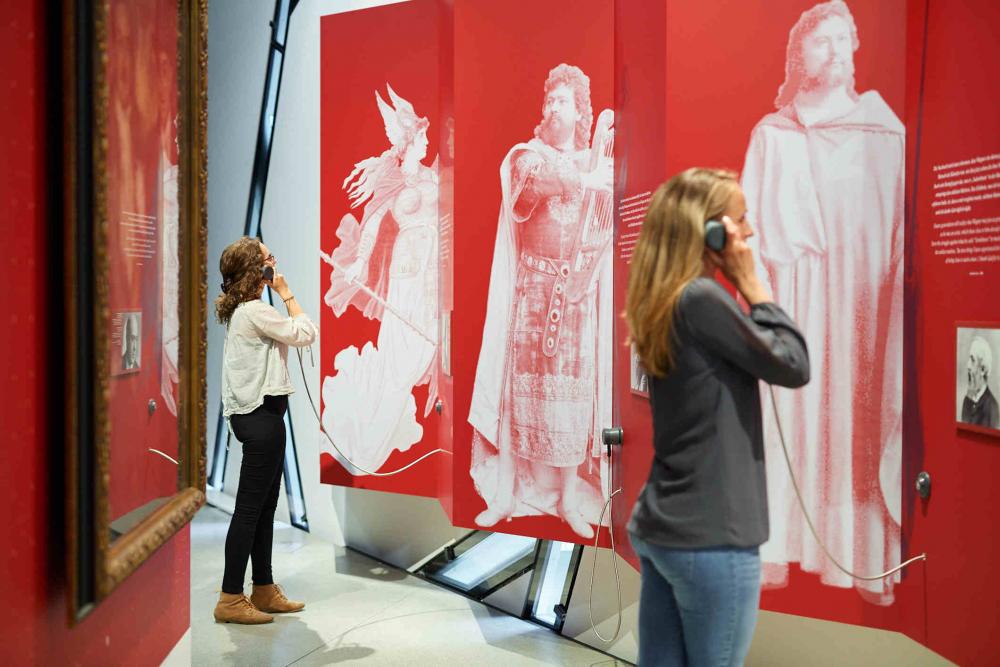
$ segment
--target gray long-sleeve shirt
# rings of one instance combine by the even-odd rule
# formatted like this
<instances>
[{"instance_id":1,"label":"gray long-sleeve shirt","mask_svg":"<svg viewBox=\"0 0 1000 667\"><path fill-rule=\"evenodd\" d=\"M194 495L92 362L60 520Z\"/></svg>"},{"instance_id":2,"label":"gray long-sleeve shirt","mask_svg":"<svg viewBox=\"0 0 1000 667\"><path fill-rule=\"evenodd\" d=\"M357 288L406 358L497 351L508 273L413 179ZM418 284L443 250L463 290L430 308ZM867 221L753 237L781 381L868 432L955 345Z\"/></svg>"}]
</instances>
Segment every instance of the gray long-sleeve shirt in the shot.
<instances>
[{"instance_id":1,"label":"gray long-sleeve shirt","mask_svg":"<svg viewBox=\"0 0 1000 667\"><path fill-rule=\"evenodd\" d=\"M650 401L653 419L654 457L648 480L639 495L628 530L644 541L675 548L698 548L722 546L749 547L766 542L769 533L759 380L788 387L800 387L809 381L809 360L805 341L791 319L773 302L754 305L748 317L715 279L697 278L683 290L674 324L674 368L663 378L650 377Z\"/></svg>"}]
</instances>

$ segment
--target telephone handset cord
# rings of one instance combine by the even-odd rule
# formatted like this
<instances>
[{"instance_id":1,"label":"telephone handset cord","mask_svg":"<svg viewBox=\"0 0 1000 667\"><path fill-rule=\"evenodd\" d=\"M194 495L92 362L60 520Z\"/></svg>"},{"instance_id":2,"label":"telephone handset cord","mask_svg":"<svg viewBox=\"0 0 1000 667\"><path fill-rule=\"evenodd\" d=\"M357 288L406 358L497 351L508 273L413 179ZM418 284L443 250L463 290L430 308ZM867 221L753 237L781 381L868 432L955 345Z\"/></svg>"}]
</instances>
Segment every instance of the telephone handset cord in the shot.
<instances>
[{"instance_id":1,"label":"telephone handset cord","mask_svg":"<svg viewBox=\"0 0 1000 667\"><path fill-rule=\"evenodd\" d=\"M387 477L401 473L433 455L439 453L452 454L448 450L438 448L425 454L408 464L396 470L388 472L375 472L367 470L352 461L336 444L324 428L318 410L309 390L309 384L305 376L302 351L298 347L296 350L299 362L302 379L310 405L319 425L319 429L333 447L350 466L363 473L377 477Z\"/></svg>"},{"instance_id":2,"label":"telephone handset cord","mask_svg":"<svg viewBox=\"0 0 1000 667\"><path fill-rule=\"evenodd\" d=\"M874 581L888 577L917 561L926 561L927 557L926 553L922 553L903 562L897 566L880 574L874 575L859 575L844 567L831 553L819 535L807 510L796 479L794 473L793 468L784 437L780 418L778 412L773 386L768 384L771 404L777 427L780 442L789 473L791 482L804 517L812 535L828 559L841 571L854 579L868 581Z\"/></svg>"},{"instance_id":3,"label":"telephone handset cord","mask_svg":"<svg viewBox=\"0 0 1000 667\"><path fill-rule=\"evenodd\" d=\"M613 522L613 497L623 491L621 487L612 492L613 482L613 469L610 445L608 455L608 498L603 507L595 529L594 552L594 558L591 571L588 609L591 626L596 636L605 643L611 643L616 640L621 630L622 622L621 581L617 561ZM617 621L615 630L611 637L605 637L600 633L594 620L593 611L593 592L597 561L599 553L598 549L600 530L606 512L609 512L609 524L608 529L610 537L612 560L614 570L617 596Z\"/></svg>"}]
</instances>

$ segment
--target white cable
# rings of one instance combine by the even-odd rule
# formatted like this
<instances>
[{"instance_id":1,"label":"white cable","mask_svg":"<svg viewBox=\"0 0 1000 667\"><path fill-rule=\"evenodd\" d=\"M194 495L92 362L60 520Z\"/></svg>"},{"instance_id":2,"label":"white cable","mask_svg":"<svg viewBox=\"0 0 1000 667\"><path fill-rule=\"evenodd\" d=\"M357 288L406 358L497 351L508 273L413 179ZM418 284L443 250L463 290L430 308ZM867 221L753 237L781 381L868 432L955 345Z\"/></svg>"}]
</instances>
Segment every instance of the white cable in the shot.
<instances>
[{"instance_id":1,"label":"white cable","mask_svg":"<svg viewBox=\"0 0 1000 667\"><path fill-rule=\"evenodd\" d=\"M611 643L618 637L622 623L622 610L620 577L617 562L617 556L615 546L613 524L613 509L610 510L609 519L609 531L613 566L614 568L618 607L616 628L614 633L610 638L606 638L600 634L594 621L593 612L593 592L597 561L599 553L598 549L600 529L606 512L613 507L613 497L622 491L620 487L612 493L613 479L613 467L609 449L608 464L608 488L609 496L602 509L596 529L594 548L594 558L591 571L589 603L588 608L591 626L596 636L605 643Z\"/></svg>"},{"instance_id":2,"label":"white cable","mask_svg":"<svg viewBox=\"0 0 1000 667\"><path fill-rule=\"evenodd\" d=\"M148 448L148 451L158 454L163 457L167 459L177 465L179 465L179 461L173 458L161 451L157 449L152 448Z\"/></svg>"},{"instance_id":3,"label":"white cable","mask_svg":"<svg viewBox=\"0 0 1000 667\"><path fill-rule=\"evenodd\" d=\"M354 468L364 473L372 476L381 477L393 476L402 472L419 463L425 459L435 454L440 453L452 454L448 451L440 448L431 451L418 458L405 466L394 471L382 473L369 471L353 462L336 444L331 437L325 430L317 408L309 390L309 384L305 375L301 348L296 349L299 362L301 374L309 402L316 417L319 425L319 430L327 439L331 445L343 458L348 463Z\"/></svg>"},{"instance_id":4,"label":"white cable","mask_svg":"<svg viewBox=\"0 0 1000 667\"><path fill-rule=\"evenodd\" d=\"M819 536L817 531L807 510L794 474L793 468L785 441L776 403L773 386L768 385L772 407L778 430L779 438L795 494L807 524L814 538L826 556L838 569L854 579L869 581L879 580L890 576L914 562L927 559L926 552L918 555L883 573L876 575L859 575L847 569L833 556Z\"/></svg>"},{"instance_id":5,"label":"white cable","mask_svg":"<svg viewBox=\"0 0 1000 667\"><path fill-rule=\"evenodd\" d=\"M778 414L773 387L768 385L772 407L777 425L780 441L792 484L799 504L812 535L830 561L843 572L854 579L872 581L888 577L917 561L926 560L926 552L918 555L883 573L876 575L859 575L842 566L829 550L818 534L807 510L798 485L784 438L780 418ZM613 507L613 497L623 490L610 491L613 484L613 465L609 454L609 482L608 486L609 496L603 507L597 526L594 546L595 554L591 572L589 606L590 622L596 636L605 643L611 643L616 639L620 631L622 620L621 589L614 538L613 521L608 523L617 592L618 606L617 626L614 633L609 639L602 636L598 630L593 615L593 592L597 560L600 528L606 512Z\"/></svg>"}]
</instances>

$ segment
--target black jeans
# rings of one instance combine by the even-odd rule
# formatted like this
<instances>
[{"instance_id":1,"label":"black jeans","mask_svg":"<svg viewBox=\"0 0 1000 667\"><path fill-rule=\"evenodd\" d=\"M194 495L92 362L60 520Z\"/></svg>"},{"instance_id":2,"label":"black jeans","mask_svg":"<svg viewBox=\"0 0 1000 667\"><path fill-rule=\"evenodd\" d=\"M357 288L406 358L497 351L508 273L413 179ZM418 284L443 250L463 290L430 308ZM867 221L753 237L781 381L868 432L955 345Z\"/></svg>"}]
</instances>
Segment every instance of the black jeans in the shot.
<instances>
[{"instance_id":1,"label":"black jeans","mask_svg":"<svg viewBox=\"0 0 1000 667\"><path fill-rule=\"evenodd\" d=\"M283 417L287 409L287 396L265 396L264 403L252 412L244 415L233 415L230 420L234 435L243 444L243 457L235 506L225 545L225 570L222 587L223 593L242 594L248 557L252 562L252 580L255 585L265 585L273 583L271 567L273 524L283 469L286 436Z\"/></svg>"}]
</instances>

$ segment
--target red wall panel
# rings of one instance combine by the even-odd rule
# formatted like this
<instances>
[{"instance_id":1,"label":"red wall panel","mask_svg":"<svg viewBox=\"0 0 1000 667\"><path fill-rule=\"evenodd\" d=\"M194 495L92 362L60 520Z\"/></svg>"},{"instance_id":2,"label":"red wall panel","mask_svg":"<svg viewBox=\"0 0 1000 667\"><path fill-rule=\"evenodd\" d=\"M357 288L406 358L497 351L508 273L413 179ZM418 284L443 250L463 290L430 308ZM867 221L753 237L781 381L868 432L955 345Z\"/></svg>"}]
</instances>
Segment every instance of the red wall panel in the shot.
<instances>
[{"instance_id":1,"label":"red wall panel","mask_svg":"<svg viewBox=\"0 0 1000 667\"><path fill-rule=\"evenodd\" d=\"M57 360L50 351L62 347L56 304L61 283L59 241L61 223L50 221L52 198L59 175L50 159L62 115L49 111L60 100L49 91L59 88L50 66L58 65L60 37L42 2L25 2L12 7L3 18L0 54L9 66L5 70L5 89L11 101L0 137L0 153L17 158L3 161L0 196L4 202L3 227L8 246L8 288L13 295L6 310L0 365L7 375L2 391L5 405L4 460L0 470L0 486L9 521L0 550L0 570L7 585L6 602L0 616L0 655L12 664L159 664L189 627L190 543L188 528L181 531L79 625L69 629L67 621L63 516L63 442L58 428L64 385L55 375Z\"/></svg>"},{"instance_id":2,"label":"red wall panel","mask_svg":"<svg viewBox=\"0 0 1000 667\"><path fill-rule=\"evenodd\" d=\"M744 166L741 154L752 125L775 106L773 100L785 71L786 46L790 29L808 4L789 2L747 7L747 15L718 17L728 26L721 36L722 49L712 49L707 66L747 79L741 86L733 76L726 77L722 89L738 91L737 102L727 109L724 92L709 91L684 104L667 102L668 124L682 126L691 120L692 108L725 108L724 117L730 122L704 126L705 136L679 138L677 142L668 142L668 163L698 142L704 151L702 160L738 169ZM821 484L818 493L828 494L826 502L807 504L825 539L851 569L868 575L899 563L899 546L888 546L884 559L877 556L878 545L862 546L867 531L899 531L888 517L861 524L859 514L875 507L882 512L878 459L865 460L865 447L886 448L886 435L871 426L861 426L871 443L842 436L831 448L847 447L854 470L838 464L838 458L825 450L822 441L794 442L798 433L789 440L793 457L801 461L809 450L822 457L827 470L804 475L802 463L796 472L808 497L814 482ZM861 596L842 582L834 586L812 574L805 574L794 561L776 586L767 586L761 602L764 608L882 627L894 627L899 607L876 606L865 600L879 600L880 605L892 605L893 595L905 595L889 587L874 586L866 593L856 581L854 586ZM897 117L903 118L905 69L905 5L901 2L851 5L860 45L854 55L856 91L877 91ZM788 475L776 449L771 449L769 471L769 499L772 507L798 521L803 552L816 548L812 536L805 532L798 507L785 511L782 505L796 502L793 493L775 494L776 483ZM689 84L691 72L680 73L670 66L670 53L682 54L707 35L693 35L676 24L685 17L677 15L673 27L668 15L668 58L668 88ZM851 360L842 356L825 358L838 345L827 338L812 339L814 365L850 367ZM857 404L857 392L847 406L825 405L824 412L842 409L857 424L871 423L865 412L878 416L878 406ZM830 520L837 493L851 493L847 502L858 515L845 526ZM866 320L865 279L859 279L853 300L854 317ZM895 219L899 225L902 202L897 201L893 214L882 217L872 208L867 214L872 223L889 229ZM772 221L762 219L767 213L755 210L750 214L760 233ZM807 331L812 324L791 302L781 304L792 311ZM820 556L811 571L836 573L829 562ZM845 558L852 550L835 548L839 538L853 544L853 554L867 553L866 557ZM861 320L830 323L831 327L850 330L862 326ZM839 371L826 375L814 371L815 385L830 377L844 379ZM877 364L872 379L858 379L859 383L876 382L882 365ZM772 521L772 539L782 539L776 523ZM887 326L902 327L898 312ZM885 372L899 375L901 368L886 365ZM868 155L867 169L878 169L872 155ZM868 504L872 488L878 505ZM819 389L832 397L834 386ZM893 405L892 396L884 396L887 405ZM808 416L809 420L820 419L820 413ZM902 465L897 452L894 466ZM844 165L845 176L854 167ZM848 283L840 283L838 289L846 290ZM852 346L861 355L864 347Z\"/></svg>"},{"instance_id":3,"label":"red wall panel","mask_svg":"<svg viewBox=\"0 0 1000 667\"><path fill-rule=\"evenodd\" d=\"M595 119L603 108L613 108L613 3L607 0L536 2L518 1L501 3L469 0L455 5L455 108L456 123L455 238L456 313L453 325L455 476L454 523L474 528L476 516L487 507L471 476L473 433L469 420L477 368L484 358L480 356L501 203L501 163L515 144L529 141L541 117L546 77L561 62L579 67L590 79L591 104ZM576 542L588 542L547 509L537 509L492 526L490 530ZM555 488L556 482L532 471L542 495ZM603 479L598 472L600 463L594 456L589 480Z\"/></svg>"},{"instance_id":4,"label":"red wall panel","mask_svg":"<svg viewBox=\"0 0 1000 667\"><path fill-rule=\"evenodd\" d=\"M615 98L618 127L616 146L616 194L619 202L618 233L615 250L615 313L624 313L629 269L628 258L637 241L648 197L667 177L664 151L666 126L662 112L666 102L666 50L663 43L663 30L666 19L666 3L661 0L617 0L615 4ZM613 453L619 456L615 474L622 493L615 499L613 518L619 552L638 570L640 564L627 537L626 527L636 499L647 478L652 460L652 427L648 399L631 391L631 352L625 345L627 327L623 317L616 319L615 364L615 424L624 427L624 445Z\"/></svg>"},{"instance_id":5,"label":"red wall panel","mask_svg":"<svg viewBox=\"0 0 1000 667\"><path fill-rule=\"evenodd\" d=\"M763 592L761 607L777 611L901 631L960 664L994 664L1000 652L995 604L999 591L986 574L1000 551L995 533L982 527L998 462L998 439L956 428L956 326L960 322L996 323L1000 318L996 293L1000 276L995 252L984 252L981 261L948 265L931 244L943 238L934 223L997 219L996 198L973 202L971 210L935 215L934 198L939 177L933 166L978 159L973 166L993 174L1000 128L991 95L977 82L985 81L1000 56L990 32L1000 19L995 3L912 2L850 4L862 43L855 57L857 90L877 89L906 127L906 233L904 343L904 448L902 464L902 557L927 552L928 562L912 565L894 589L895 602L887 607L871 604L851 590L822 585L816 576L792 568L787 587ZM628 197L655 187L657 167L664 178L692 164L741 169L749 131L770 106L782 77L788 30L809 3L755 2L724 6L653 2L647 12L666 7L665 28L659 40L665 44L666 63L634 46L648 29L628 7L617 17L616 86L621 136L629 130L630 116L630 72L640 67L664 72L666 102L642 113L652 132L664 125L665 168L652 154L645 157L647 166L635 168L641 149L619 165L620 196ZM650 432L646 400L628 392L627 351L619 350L617 377L620 421L626 432L622 469L625 501L615 524L621 531L648 470ZM935 487L930 501L919 500L912 487L918 471L930 471ZM980 246L996 245L987 231ZM619 238L620 252L627 252L628 239ZM615 278L624 280L622 261ZM616 288L623 298L623 281Z\"/></svg>"},{"instance_id":6,"label":"red wall panel","mask_svg":"<svg viewBox=\"0 0 1000 667\"><path fill-rule=\"evenodd\" d=\"M774 100L785 73L786 47L790 30L801 14L814 3L790 2L752 2L736 5L667 3L659 40L665 53L665 62L656 63L661 56L632 51L654 71L658 66L667 92L660 114L663 160L658 166L651 156L651 171L659 166L663 179L693 165L742 170L751 132L760 119L774 110ZM906 8L904 2L851 4L861 46L854 56L856 90L877 90L898 118L905 115ZM762 606L767 609L889 628L898 628L899 603L891 607L874 606L850 589L821 584L815 574L804 574L794 562L781 586L764 592ZM648 473L650 451L649 414L645 398L620 390L621 420L627 437L623 455L624 506L629 510ZM636 197L660 184L652 177L646 182L624 185L622 197ZM627 351L619 350L618 381L628 388ZM782 460L768 452L776 466L769 468L769 478L788 477ZM909 602L919 590L897 585L894 594ZM623 31L618 37L625 50L636 39ZM627 256L629 238L619 238L620 254ZM636 66L625 57L616 66L621 78L623 66ZM796 502L772 493L770 503ZM899 562L898 555L890 550L888 566ZM868 470L878 486L877 466ZM625 275L617 287L623 299ZM628 181L636 177L629 164ZM634 34L647 26L633 26ZM626 234L628 220L619 233ZM622 525L627 516L617 516Z\"/></svg>"},{"instance_id":7,"label":"red wall panel","mask_svg":"<svg viewBox=\"0 0 1000 667\"><path fill-rule=\"evenodd\" d=\"M371 255L370 270L358 278L386 304L379 313L364 314L363 292L338 314L330 305L332 277L343 286L342 273L323 265L321 293L328 295L321 314L322 413L326 430L351 459L366 469L381 472L397 470L437 447L440 416L433 409L437 385L444 383L433 345L422 337L436 338L437 238L436 185L429 180L439 152L446 138L445 121L439 110L439 4L433 0L418 1L326 16L321 19L321 249L346 269L354 256L347 249L361 240L345 241L337 231L364 229L378 216L364 217L383 205L393 209L383 219ZM406 185L396 165L379 180L367 203L352 209L350 174L361 160L379 156L398 165L408 139L389 140L398 117L404 124L426 122L427 153ZM374 477L346 468L332 454L332 448L325 439L321 440L321 482L424 496L436 496L438 461L429 459L396 476ZM381 115L375 92L388 104L389 121ZM429 207L414 216L404 210L412 204ZM384 267L384 290L377 287L379 266ZM413 272L402 265L408 256L416 263ZM411 113L396 114L400 105L412 105ZM404 100L395 104L388 88ZM417 281L433 285L429 293ZM341 220L350 213L358 222Z\"/></svg>"},{"instance_id":8,"label":"red wall panel","mask_svg":"<svg viewBox=\"0 0 1000 667\"><path fill-rule=\"evenodd\" d=\"M454 434L454 373L452 356L452 324L455 312L455 235L454 196L455 174L454 57L454 0L441 0L438 4L439 46L439 108L444 124L438 143L438 154L441 161L438 208L439 216L440 269L439 280L440 310L443 317L440 330L443 340L442 351L448 355L439 359L440 370L437 390L441 400L441 421L438 431L438 446L449 454L437 457L437 496L448 517L454 520L454 479L453 470Z\"/></svg>"},{"instance_id":9,"label":"red wall panel","mask_svg":"<svg viewBox=\"0 0 1000 667\"><path fill-rule=\"evenodd\" d=\"M909 100L919 99L914 121L908 124L916 168L913 175L915 243L911 279L915 295L915 338L911 343L913 370L907 376L917 390L910 395L922 452L903 482L909 484L918 470L928 470L933 480L931 500L919 503L912 521L911 552L927 552L926 572L914 574L924 579L926 591L919 601L927 614L923 626L909 613L905 631L956 663L966 665L992 665L1000 659L1000 621L995 610L1000 588L990 570L1000 557L1000 542L989 518L995 505L995 477L1000 465L1000 438L956 429L956 406L956 362L962 370L966 360L956 361L956 327L959 322L978 321L1000 326L1000 251L984 251L999 244L1000 203L995 185L1000 169L1000 123L993 89L980 84L994 75L1000 52L994 29L1000 24L1000 5L986 1L956 3L933 0L911 3L914 38L924 39L922 16L926 7L926 48L923 59L910 68L915 75L923 67L922 78L913 75ZM972 175L989 177L974 184L991 189L963 194L994 196L942 207L946 183L965 176L943 176L964 169L978 170ZM937 254L945 231L969 231L969 220L982 221L973 252L954 255ZM948 263L953 258L979 258L972 262ZM948 169L943 166L970 160L974 163Z\"/></svg>"}]
</instances>

